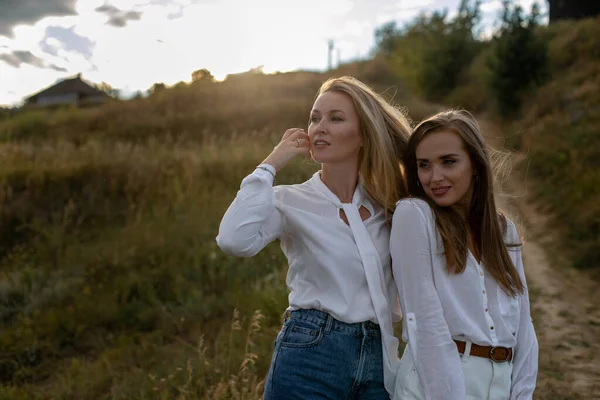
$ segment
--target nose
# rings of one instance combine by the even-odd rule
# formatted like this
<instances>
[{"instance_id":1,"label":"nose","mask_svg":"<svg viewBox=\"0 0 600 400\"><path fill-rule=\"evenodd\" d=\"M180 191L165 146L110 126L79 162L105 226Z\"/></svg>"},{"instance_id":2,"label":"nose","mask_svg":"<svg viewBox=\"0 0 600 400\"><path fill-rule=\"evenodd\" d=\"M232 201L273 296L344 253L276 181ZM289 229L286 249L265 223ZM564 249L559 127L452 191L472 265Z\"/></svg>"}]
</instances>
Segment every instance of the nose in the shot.
<instances>
[{"instance_id":1,"label":"nose","mask_svg":"<svg viewBox=\"0 0 600 400\"><path fill-rule=\"evenodd\" d=\"M324 123L325 118L321 118L315 123L313 123L314 132L317 133L321 133L325 131L325 121Z\"/></svg>"},{"instance_id":2,"label":"nose","mask_svg":"<svg viewBox=\"0 0 600 400\"><path fill-rule=\"evenodd\" d=\"M432 168L432 173L431 180L434 182L439 182L443 180L443 175L441 170L438 166L434 165Z\"/></svg>"}]
</instances>

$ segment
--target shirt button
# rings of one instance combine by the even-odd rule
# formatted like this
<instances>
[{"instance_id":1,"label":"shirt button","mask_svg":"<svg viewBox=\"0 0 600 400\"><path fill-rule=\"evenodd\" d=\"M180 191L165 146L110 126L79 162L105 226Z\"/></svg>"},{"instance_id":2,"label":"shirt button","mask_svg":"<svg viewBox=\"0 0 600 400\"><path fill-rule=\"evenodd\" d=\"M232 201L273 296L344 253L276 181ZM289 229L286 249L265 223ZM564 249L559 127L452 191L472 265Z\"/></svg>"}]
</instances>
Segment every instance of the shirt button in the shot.
<instances>
[{"instance_id":1,"label":"shirt button","mask_svg":"<svg viewBox=\"0 0 600 400\"><path fill-rule=\"evenodd\" d=\"M488 312L488 308L487 309L486 307L485 312Z\"/></svg>"},{"instance_id":2,"label":"shirt button","mask_svg":"<svg viewBox=\"0 0 600 400\"><path fill-rule=\"evenodd\" d=\"M484 294L487 292L484 290L481 292Z\"/></svg>"},{"instance_id":3,"label":"shirt button","mask_svg":"<svg viewBox=\"0 0 600 400\"><path fill-rule=\"evenodd\" d=\"M494 330L494 326L492 326L491 325L490 330Z\"/></svg>"},{"instance_id":4,"label":"shirt button","mask_svg":"<svg viewBox=\"0 0 600 400\"><path fill-rule=\"evenodd\" d=\"M480 271L480 275L483 276L484 275L483 271Z\"/></svg>"}]
</instances>

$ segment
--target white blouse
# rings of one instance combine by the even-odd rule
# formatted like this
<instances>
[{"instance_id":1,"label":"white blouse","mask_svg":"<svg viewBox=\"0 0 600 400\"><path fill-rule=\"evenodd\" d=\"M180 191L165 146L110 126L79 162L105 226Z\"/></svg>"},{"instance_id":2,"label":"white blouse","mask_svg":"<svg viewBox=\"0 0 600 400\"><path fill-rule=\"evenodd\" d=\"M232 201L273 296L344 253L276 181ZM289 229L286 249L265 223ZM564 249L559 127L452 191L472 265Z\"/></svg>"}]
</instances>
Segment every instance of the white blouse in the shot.
<instances>
[{"instance_id":1,"label":"white blouse","mask_svg":"<svg viewBox=\"0 0 600 400\"><path fill-rule=\"evenodd\" d=\"M372 321L380 324L386 362L386 388L392 392L397 360L398 340L393 336L392 322L400 319L398 294L391 271L389 248L389 228L386 224L383 209L369 199L359 183L356 188L351 204L341 202L321 180L319 171L310 179L302 184L273 186L273 174L258 168L244 179L235 199L226 212L221 222L217 239L218 246L228 254L243 257L250 257L256 254L272 241L278 238L289 265L286 281L289 291L289 310L314 308L328 313L338 320L348 323ZM358 211L363 205L371 215L363 222ZM346 225L339 215L343 208L350 225ZM271 165L261 164L266 168L276 173Z\"/></svg>"},{"instance_id":2,"label":"white blouse","mask_svg":"<svg viewBox=\"0 0 600 400\"><path fill-rule=\"evenodd\" d=\"M412 352L420 379L427 399L465 399L464 378L458 351L453 340L469 340L479 345L510 347L514 349L511 394L510 400L531 399L535 388L538 365L538 344L530 314L528 290L515 298L508 296L469 252L465 271L459 275L447 273L441 236L436 228L434 215L429 205L423 200L411 198L402 200L397 205L393 219L390 245L393 269L398 287L402 309L404 313L402 337ZM523 282L525 278L520 248L509 248L509 254ZM505 243L520 243L516 227L508 220Z\"/></svg>"}]
</instances>

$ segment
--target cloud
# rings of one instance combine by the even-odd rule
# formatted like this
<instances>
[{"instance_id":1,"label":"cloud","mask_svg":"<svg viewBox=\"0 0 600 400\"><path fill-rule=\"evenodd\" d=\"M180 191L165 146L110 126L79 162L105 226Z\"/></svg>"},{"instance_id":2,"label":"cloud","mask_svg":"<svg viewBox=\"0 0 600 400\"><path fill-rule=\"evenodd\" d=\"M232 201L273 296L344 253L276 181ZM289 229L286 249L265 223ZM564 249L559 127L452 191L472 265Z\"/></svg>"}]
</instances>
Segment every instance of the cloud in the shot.
<instances>
[{"instance_id":1,"label":"cloud","mask_svg":"<svg viewBox=\"0 0 600 400\"><path fill-rule=\"evenodd\" d=\"M137 11L124 11L114 6L107 4L103 5L94 9L98 12L103 13L109 16L107 24L112 26L121 28L126 26L128 21L136 20L140 20L142 13Z\"/></svg>"},{"instance_id":2,"label":"cloud","mask_svg":"<svg viewBox=\"0 0 600 400\"><path fill-rule=\"evenodd\" d=\"M40 49L46 53L55 56L59 56L59 52L61 49L67 52L73 52L78 53L84 56L84 58L89 60L92 56L95 43L90 38L76 34L75 31L75 27L66 28L58 26L48 26L45 31L45 37L40 43Z\"/></svg>"},{"instance_id":3,"label":"cloud","mask_svg":"<svg viewBox=\"0 0 600 400\"><path fill-rule=\"evenodd\" d=\"M33 24L42 19L49 16L67 16L76 15L76 4L77 0L18 0L10 2L10 6L2 6L2 11L0 14L0 34L9 37L13 37L12 28L18 25L26 24L27 25Z\"/></svg>"},{"instance_id":4,"label":"cloud","mask_svg":"<svg viewBox=\"0 0 600 400\"><path fill-rule=\"evenodd\" d=\"M47 62L40 58L36 56L29 51L16 50L11 53L0 54L0 60L15 68L19 68L23 64L28 64L38 68L48 69L52 69L56 71L65 72L68 70Z\"/></svg>"}]
</instances>

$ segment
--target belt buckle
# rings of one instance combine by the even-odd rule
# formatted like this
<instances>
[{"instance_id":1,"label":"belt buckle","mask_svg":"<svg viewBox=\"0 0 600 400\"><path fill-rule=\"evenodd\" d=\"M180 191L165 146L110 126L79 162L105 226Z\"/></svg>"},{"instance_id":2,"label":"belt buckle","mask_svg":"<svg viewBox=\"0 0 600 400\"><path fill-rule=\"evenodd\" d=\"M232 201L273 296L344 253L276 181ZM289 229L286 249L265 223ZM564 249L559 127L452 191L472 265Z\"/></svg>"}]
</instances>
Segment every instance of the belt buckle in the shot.
<instances>
[{"instance_id":1,"label":"belt buckle","mask_svg":"<svg viewBox=\"0 0 600 400\"><path fill-rule=\"evenodd\" d=\"M508 361L509 353L508 349L504 347L491 347L490 351L489 352L489 358L493 361L497 363L503 363L507 361ZM494 356L494 352L498 349L503 349L507 352L506 353L505 359L496 359Z\"/></svg>"}]
</instances>

